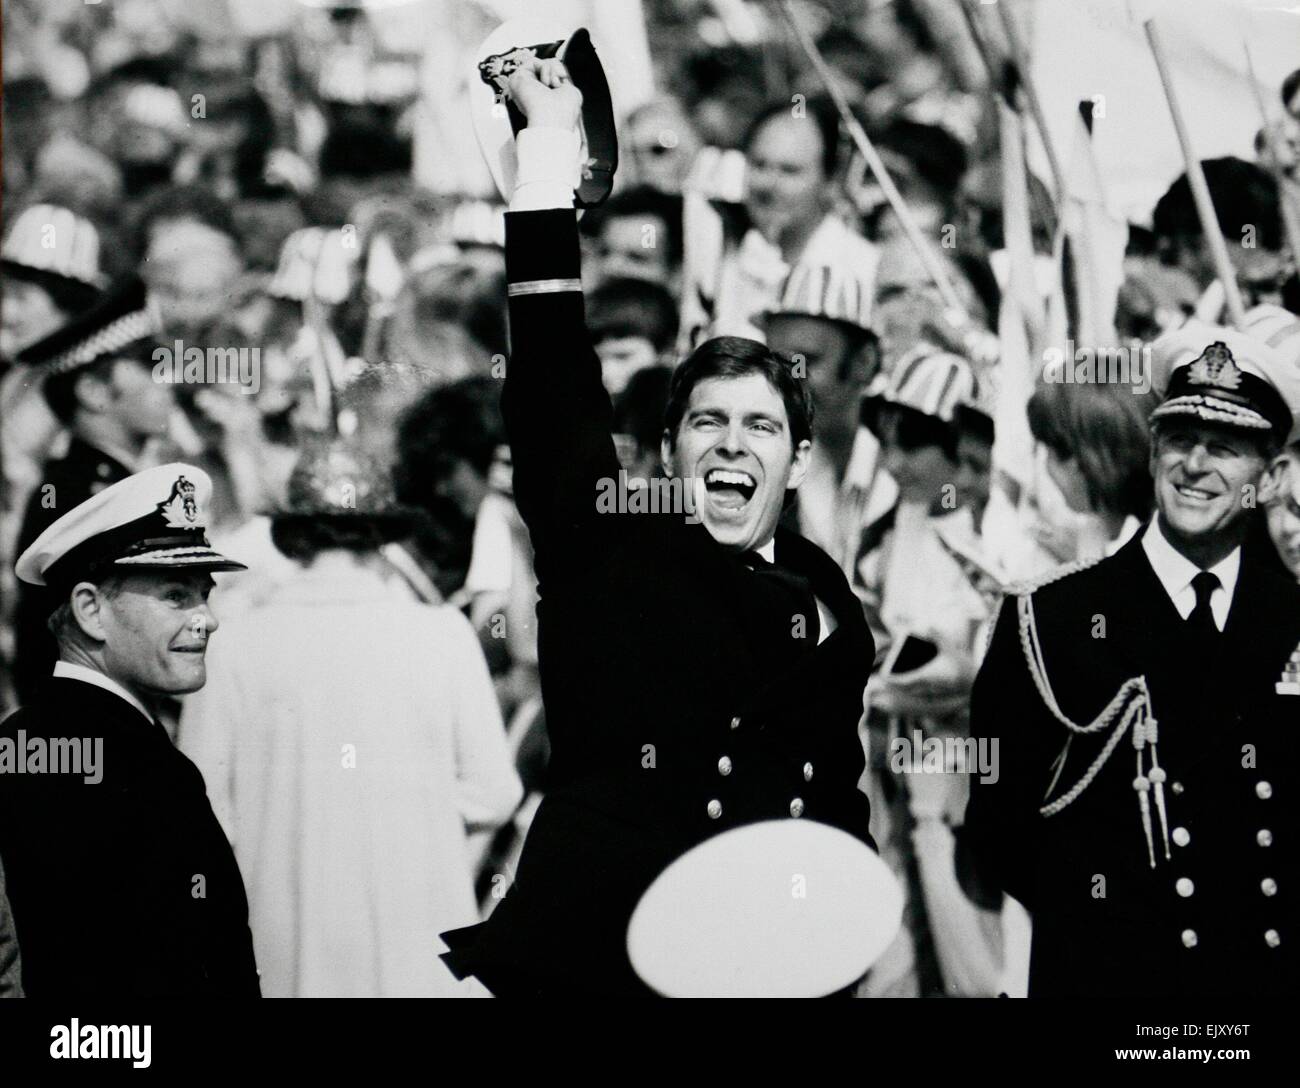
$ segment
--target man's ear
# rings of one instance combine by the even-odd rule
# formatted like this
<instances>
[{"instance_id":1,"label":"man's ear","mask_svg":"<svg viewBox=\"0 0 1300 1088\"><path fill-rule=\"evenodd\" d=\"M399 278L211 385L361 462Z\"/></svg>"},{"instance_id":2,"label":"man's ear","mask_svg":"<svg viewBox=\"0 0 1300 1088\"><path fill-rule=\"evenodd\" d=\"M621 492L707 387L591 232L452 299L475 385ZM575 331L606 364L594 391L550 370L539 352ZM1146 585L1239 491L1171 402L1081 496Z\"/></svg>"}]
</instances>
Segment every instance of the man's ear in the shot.
<instances>
[{"instance_id":1,"label":"man's ear","mask_svg":"<svg viewBox=\"0 0 1300 1088\"><path fill-rule=\"evenodd\" d=\"M790 476L787 485L787 489L795 489L800 486L807 474L811 450L811 441L805 438L795 447Z\"/></svg>"},{"instance_id":2,"label":"man's ear","mask_svg":"<svg viewBox=\"0 0 1300 1088\"><path fill-rule=\"evenodd\" d=\"M669 477L674 476L674 448L670 432L666 427L661 438L660 460Z\"/></svg>"},{"instance_id":3,"label":"man's ear","mask_svg":"<svg viewBox=\"0 0 1300 1088\"><path fill-rule=\"evenodd\" d=\"M78 582L71 592L69 602L73 617L81 631L87 636L97 642L103 642L106 638L104 618L104 609L106 598L102 589L91 582Z\"/></svg>"},{"instance_id":4,"label":"man's ear","mask_svg":"<svg viewBox=\"0 0 1300 1088\"><path fill-rule=\"evenodd\" d=\"M1283 491L1288 481L1288 473L1291 468L1291 457L1284 453L1273 458L1261 477L1257 490L1257 498L1260 506L1270 505Z\"/></svg>"}]
</instances>

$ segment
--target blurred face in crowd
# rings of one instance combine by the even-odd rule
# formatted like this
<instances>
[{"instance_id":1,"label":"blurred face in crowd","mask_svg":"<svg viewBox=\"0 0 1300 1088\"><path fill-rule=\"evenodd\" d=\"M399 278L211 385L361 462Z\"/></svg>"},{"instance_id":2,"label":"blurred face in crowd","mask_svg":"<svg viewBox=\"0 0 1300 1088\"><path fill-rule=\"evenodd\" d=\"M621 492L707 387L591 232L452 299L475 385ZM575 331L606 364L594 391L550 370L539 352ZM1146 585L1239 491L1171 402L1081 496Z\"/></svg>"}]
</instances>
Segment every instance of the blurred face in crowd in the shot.
<instances>
[{"instance_id":1,"label":"blurred face in crowd","mask_svg":"<svg viewBox=\"0 0 1300 1088\"><path fill-rule=\"evenodd\" d=\"M620 141L626 141L635 180L665 193L679 193L699 147L699 140L680 107L670 101L650 104L635 112L620 135Z\"/></svg>"},{"instance_id":2,"label":"blurred face in crowd","mask_svg":"<svg viewBox=\"0 0 1300 1088\"><path fill-rule=\"evenodd\" d=\"M759 372L741 376L702 379L692 390L674 442L666 434L660 456L670 475L690 485L695 498L695 514L715 539L728 548L746 550L760 547L773 537L788 488L797 488L805 476L811 444L806 440L794 446L785 404L780 392Z\"/></svg>"},{"instance_id":3,"label":"blurred face in crowd","mask_svg":"<svg viewBox=\"0 0 1300 1088\"><path fill-rule=\"evenodd\" d=\"M1161 420L1157 422L1150 463L1161 527L1170 542L1193 561L1217 560L1228 554L1243 538L1250 509L1273 498L1276 478L1272 472L1266 475L1267 460L1254 441L1241 432L1190 419L1185 420Z\"/></svg>"},{"instance_id":4,"label":"blurred face in crowd","mask_svg":"<svg viewBox=\"0 0 1300 1088\"><path fill-rule=\"evenodd\" d=\"M641 336L606 337L594 346L601 363L603 384L611 397L621 394L634 374L641 370L654 365L658 362L657 352L649 340Z\"/></svg>"},{"instance_id":5,"label":"blurred face in crowd","mask_svg":"<svg viewBox=\"0 0 1300 1088\"><path fill-rule=\"evenodd\" d=\"M1288 262L1282 253L1259 246L1242 245L1242 238L1223 235L1246 307L1267 303L1281 305L1282 288L1290 273ZM1163 251L1172 255L1176 265L1190 276L1202 290L1217 280L1217 275L1209 245L1199 236L1182 238L1164 238L1159 240Z\"/></svg>"},{"instance_id":6,"label":"blurred face in crowd","mask_svg":"<svg viewBox=\"0 0 1300 1088\"><path fill-rule=\"evenodd\" d=\"M594 242L594 254L600 278L629 277L670 286L672 277L666 245L668 227L661 217L652 215L612 217L602 226L599 236Z\"/></svg>"},{"instance_id":7,"label":"blurred face in crowd","mask_svg":"<svg viewBox=\"0 0 1300 1088\"><path fill-rule=\"evenodd\" d=\"M237 282L244 269L234 239L194 220L160 221L153 227L142 274L160 310L167 334L180 337L192 336L227 313L232 306Z\"/></svg>"},{"instance_id":8,"label":"blurred face in crowd","mask_svg":"<svg viewBox=\"0 0 1300 1088\"><path fill-rule=\"evenodd\" d=\"M154 381L151 368L147 364L131 359L116 360L106 378L88 375L78 383L77 394L82 410L92 414L107 416L119 427L128 442L141 443L150 438L166 436L175 403L173 384Z\"/></svg>"},{"instance_id":9,"label":"blurred face in crowd","mask_svg":"<svg viewBox=\"0 0 1300 1088\"><path fill-rule=\"evenodd\" d=\"M876 430L882 449L882 463L898 485L901 502L923 504L932 510L942 501L945 485L954 484L957 467L941 446L920 441L911 433L910 420L905 411L886 405L881 408Z\"/></svg>"},{"instance_id":10,"label":"blurred face in crowd","mask_svg":"<svg viewBox=\"0 0 1300 1088\"><path fill-rule=\"evenodd\" d=\"M1300 582L1300 451L1292 451L1283 458L1277 493L1266 507L1266 518L1269 535L1283 563L1295 578Z\"/></svg>"},{"instance_id":11,"label":"blurred face in crowd","mask_svg":"<svg viewBox=\"0 0 1300 1088\"><path fill-rule=\"evenodd\" d=\"M860 345L849 328L836 321L800 314L773 314L766 320L766 341L772 349L791 358L797 364L802 360L805 367L804 374L813 395L818 438L841 442L851 439L859 424L861 399L865 386L873 376L874 362L870 349Z\"/></svg>"},{"instance_id":12,"label":"blurred face in crowd","mask_svg":"<svg viewBox=\"0 0 1300 1088\"><path fill-rule=\"evenodd\" d=\"M456 460L439 474L434 484L434 492L441 499L450 501L468 521L473 521L476 517L480 506L489 491L488 478L464 460Z\"/></svg>"},{"instance_id":13,"label":"blurred face in crowd","mask_svg":"<svg viewBox=\"0 0 1300 1088\"><path fill-rule=\"evenodd\" d=\"M613 436L620 466L627 474L629 486L639 486L641 482L662 476L662 469L658 450L644 445L633 434L617 433Z\"/></svg>"},{"instance_id":14,"label":"blurred face in crowd","mask_svg":"<svg viewBox=\"0 0 1300 1088\"><path fill-rule=\"evenodd\" d=\"M880 260L876 275L876 295L872 311L873 331L879 336L882 359L887 367L925 338L927 323L944 312L945 306L942 299L912 246L904 239L893 239L880 246Z\"/></svg>"},{"instance_id":15,"label":"blurred face in crowd","mask_svg":"<svg viewBox=\"0 0 1300 1088\"><path fill-rule=\"evenodd\" d=\"M0 307L0 355L10 360L17 353L57 329L66 320L66 316L44 289L37 285L9 277L3 284L3 301Z\"/></svg>"},{"instance_id":16,"label":"blurred face in crowd","mask_svg":"<svg viewBox=\"0 0 1300 1088\"><path fill-rule=\"evenodd\" d=\"M957 469L953 480L959 505L970 508L975 516L977 526L989 501L992 475L992 445L985 438L963 431L959 436L957 444Z\"/></svg>"},{"instance_id":17,"label":"blurred face in crowd","mask_svg":"<svg viewBox=\"0 0 1300 1088\"><path fill-rule=\"evenodd\" d=\"M72 590L73 610L82 628L98 645L105 673L148 702L156 696L185 694L200 689L206 681L205 655L208 639L219 625L207 602L215 581L208 572L187 572L179 568L174 572L146 571L126 575L111 593L84 581Z\"/></svg>"},{"instance_id":18,"label":"blurred face in crowd","mask_svg":"<svg viewBox=\"0 0 1300 1088\"><path fill-rule=\"evenodd\" d=\"M746 154L746 207L756 227L765 238L783 248L805 237L825 215L829 205L831 185L822 168L823 147L819 130L812 119L781 114L764 122L754 135Z\"/></svg>"}]
</instances>

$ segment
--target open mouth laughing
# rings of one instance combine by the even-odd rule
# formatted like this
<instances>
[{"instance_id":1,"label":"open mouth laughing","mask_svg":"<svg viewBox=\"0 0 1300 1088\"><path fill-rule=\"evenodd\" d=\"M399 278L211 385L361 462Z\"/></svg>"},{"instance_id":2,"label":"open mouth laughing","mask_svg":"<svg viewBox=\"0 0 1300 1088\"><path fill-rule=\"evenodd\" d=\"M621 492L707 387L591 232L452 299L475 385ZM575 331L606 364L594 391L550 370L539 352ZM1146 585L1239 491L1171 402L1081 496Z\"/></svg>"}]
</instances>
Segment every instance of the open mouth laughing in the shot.
<instances>
[{"instance_id":1,"label":"open mouth laughing","mask_svg":"<svg viewBox=\"0 0 1300 1088\"><path fill-rule=\"evenodd\" d=\"M744 510L757 491L757 483L752 475L742 470L714 468L708 471L704 478L705 488L713 504L721 510L734 511Z\"/></svg>"}]
</instances>

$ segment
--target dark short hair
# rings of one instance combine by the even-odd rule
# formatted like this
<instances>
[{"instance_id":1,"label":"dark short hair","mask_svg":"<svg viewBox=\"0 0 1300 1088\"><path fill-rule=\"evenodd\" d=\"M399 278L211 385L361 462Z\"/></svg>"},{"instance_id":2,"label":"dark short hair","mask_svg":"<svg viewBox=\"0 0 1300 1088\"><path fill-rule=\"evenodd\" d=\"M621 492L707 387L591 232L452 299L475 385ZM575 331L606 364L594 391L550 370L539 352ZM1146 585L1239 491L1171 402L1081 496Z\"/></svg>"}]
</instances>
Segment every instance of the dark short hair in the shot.
<instances>
[{"instance_id":1,"label":"dark short hair","mask_svg":"<svg viewBox=\"0 0 1300 1088\"><path fill-rule=\"evenodd\" d=\"M816 126L822 145L820 162L824 176L831 178L835 176L839 164L840 154L839 115L829 98L819 96L808 99L805 104L806 118ZM769 121L779 116L791 116L792 104L789 100L780 100L764 106L750 123L743 136L740 145L741 150L747 153L762 127Z\"/></svg>"},{"instance_id":2,"label":"dark short hair","mask_svg":"<svg viewBox=\"0 0 1300 1088\"><path fill-rule=\"evenodd\" d=\"M509 339L506 307L507 281L504 267L487 267L464 263L436 265L409 278L397 300L398 311L409 315L417 329L427 333L444 325L457 325L488 355L508 355ZM386 337L391 343L393 326L390 322L386 328Z\"/></svg>"},{"instance_id":3,"label":"dark short hair","mask_svg":"<svg viewBox=\"0 0 1300 1088\"><path fill-rule=\"evenodd\" d=\"M1279 195L1276 182L1266 170L1256 164L1233 157L1204 160L1201 165L1221 231L1228 236L1239 238L1244 228L1253 227L1259 232L1258 245L1269 250L1279 250L1282 243ZM1156 203L1153 214L1153 231L1157 237L1180 238L1197 238L1203 234L1187 175L1182 173Z\"/></svg>"},{"instance_id":4,"label":"dark short hair","mask_svg":"<svg viewBox=\"0 0 1300 1088\"><path fill-rule=\"evenodd\" d=\"M941 126L912 121L905 118L894 118L874 137L877 145L888 149L905 158L912 167L916 176L936 191L945 195L951 203L968 165L966 149L958 139Z\"/></svg>"},{"instance_id":5,"label":"dark short hair","mask_svg":"<svg viewBox=\"0 0 1300 1088\"><path fill-rule=\"evenodd\" d=\"M664 251L672 268L680 267L683 255L682 215L683 211L681 195L668 194L647 185L636 185L616 192L601 205L586 212L580 226L581 233L589 237L599 237L606 223L614 219L652 216L661 219L665 225Z\"/></svg>"},{"instance_id":6,"label":"dark short hair","mask_svg":"<svg viewBox=\"0 0 1300 1088\"><path fill-rule=\"evenodd\" d=\"M362 180L374 179L388 174L409 173L412 163L412 148L410 142L397 134L391 127L370 119L354 118L331 125L318 155L321 178L348 178Z\"/></svg>"},{"instance_id":7,"label":"dark short hair","mask_svg":"<svg viewBox=\"0 0 1300 1088\"><path fill-rule=\"evenodd\" d=\"M673 371L670 367L652 366L643 369L632 375L623 391L616 399L613 408L613 425L615 432L632 435L644 449L657 450L662 436L664 420Z\"/></svg>"},{"instance_id":8,"label":"dark short hair","mask_svg":"<svg viewBox=\"0 0 1300 1088\"><path fill-rule=\"evenodd\" d=\"M1153 506L1153 483L1150 473L1151 432L1147 417L1159 401L1154 394L1136 394L1130 386L1119 384L1071 384L1059 383L1039 383L1026 406L1031 435L1062 459L1074 458L1083 477L1090 502L1096 509L1146 519Z\"/></svg>"},{"instance_id":9,"label":"dark short hair","mask_svg":"<svg viewBox=\"0 0 1300 1088\"><path fill-rule=\"evenodd\" d=\"M399 502L428 510L432 486L446 476L456 462L465 462L485 476L491 467L498 447L507 440L499 405L500 383L489 377L475 376L429 390L407 409L398 427L396 463L393 470L396 495Z\"/></svg>"},{"instance_id":10,"label":"dark short hair","mask_svg":"<svg viewBox=\"0 0 1300 1088\"><path fill-rule=\"evenodd\" d=\"M142 202L136 213L135 226L138 249L142 256L148 248L152 231L160 221L193 220L229 237L238 248L242 248L239 232L229 202L221 198L211 189L201 183L166 186L152 194Z\"/></svg>"},{"instance_id":11,"label":"dark short hair","mask_svg":"<svg viewBox=\"0 0 1300 1088\"><path fill-rule=\"evenodd\" d=\"M896 436L897 443L902 449L915 450L931 446L940 449L948 460L956 462L959 430L955 422L950 423L905 405L893 402L869 398L864 404L864 417L873 433L880 435L885 419L894 419L897 425Z\"/></svg>"},{"instance_id":12,"label":"dark short hair","mask_svg":"<svg viewBox=\"0 0 1300 1088\"><path fill-rule=\"evenodd\" d=\"M1284 106L1288 105L1292 99L1300 89L1300 67L1290 73L1283 81L1281 85L1281 100Z\"/></svg>"},{"instance_id":13,"label":"dark short hair","mask_svg":"<svg viewBox=\"0 0 1300 1088\"><path fill-rule=\"evenodd\" d=\"M671 293L660 284L629 277L619 277L605 281L587 295L586 316L592 343L599 343L604 339L632 336L645 337L660 354L669 349L676 340L679 322L678 309Z\"/></svg>"},{"instance_id":14,"label":"dark short hair","mask_svg":"<svg viewBox=\"0 0 1300 1088\"><path fill-rule=\"evenodd\" d=\"M761 374L781 396L785 406L793 447L812 437L814 409L805 384L794 376L792 361L757 341L741 337L723 336L703 341L674 371L670 385L664 423L671 445L676 446L677 434L693 389L702 380L721 378L738 378L753 374Z\"/></svg>"},{"instance_id":15,"label":"dark short hair","mask_svg":"<svg viewBox=\"0 0 1300 1088\"><path fill-rule=\"evenodd\" d=\"M359 555L375 552L383 545L406 535L409 525L397 519L388 520L356 516L292 516L273 516L270 531L273 544L285 557L309 565L322 551L341 549Z\"/></svg>"},{"instance_id":16,"label":"dark short hair","mask_svg":"<svg viewBox=\"0 0 1300 1088\"><path fill-rule=\"evenodd\" d=\"M995 422L988 414L965 404L958 404L954 411L954 421L957 426L959 437L970 437L990 445L995 441Z\"/></svg>"}]
</instances>

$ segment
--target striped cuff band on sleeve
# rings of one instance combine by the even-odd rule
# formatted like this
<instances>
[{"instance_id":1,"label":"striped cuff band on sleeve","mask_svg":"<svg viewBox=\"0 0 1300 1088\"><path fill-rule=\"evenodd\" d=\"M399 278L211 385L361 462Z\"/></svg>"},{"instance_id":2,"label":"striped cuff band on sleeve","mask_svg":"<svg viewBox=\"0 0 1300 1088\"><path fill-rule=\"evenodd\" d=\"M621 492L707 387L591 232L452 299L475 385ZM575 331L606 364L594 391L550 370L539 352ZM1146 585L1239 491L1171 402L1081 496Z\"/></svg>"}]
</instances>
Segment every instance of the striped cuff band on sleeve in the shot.
<instances>
[{"instance_id":1,"label":"striped cuff band on sleeve","mask_svg":"<svg viewBox=\"0 0 1300 1088\"><path fill-rule=\"evenodd\" d=\"M581 281L577 278L554 278L550 279L533 280L509 284L508 293L510 297L576 291L581 292Z\"/></svg>"}]
</instances>

